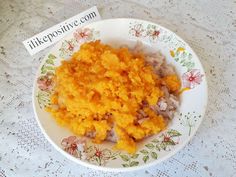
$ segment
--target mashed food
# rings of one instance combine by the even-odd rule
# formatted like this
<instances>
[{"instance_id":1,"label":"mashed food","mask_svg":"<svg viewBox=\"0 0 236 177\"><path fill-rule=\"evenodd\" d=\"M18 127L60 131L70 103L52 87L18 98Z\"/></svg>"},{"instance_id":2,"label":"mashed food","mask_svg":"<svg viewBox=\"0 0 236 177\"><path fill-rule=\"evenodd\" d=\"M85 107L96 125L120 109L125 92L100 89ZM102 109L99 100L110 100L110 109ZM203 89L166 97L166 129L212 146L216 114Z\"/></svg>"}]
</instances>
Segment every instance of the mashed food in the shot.
<instances>
[{"instance_id":1,"label":"mashed food","mask_svg":"<svg viewBox=\"0 0 236 177\"><path fill-rule=\"evenodd\" d=\"M132 153L136 152L136 142L146 137L157 133L165 129L167 125L166 116L160 105L166 103L166 91L176 97L176 94L180 88L180 81L175 73L171 73L167 75L155 72L155 65L145 59L145 55L136 52L132 52L127 48L121 48L115 49L108 45L103 44L99 41L84 43L77 52L68 60L62 61L61 65L56 69L54 81L54 91L51 97L51 106L47 109L59 124L68 128L77 135L92 137L95 143L102 143L104 140L111 139L116 142L115 148Z\"/></svg>"}]
</instances>

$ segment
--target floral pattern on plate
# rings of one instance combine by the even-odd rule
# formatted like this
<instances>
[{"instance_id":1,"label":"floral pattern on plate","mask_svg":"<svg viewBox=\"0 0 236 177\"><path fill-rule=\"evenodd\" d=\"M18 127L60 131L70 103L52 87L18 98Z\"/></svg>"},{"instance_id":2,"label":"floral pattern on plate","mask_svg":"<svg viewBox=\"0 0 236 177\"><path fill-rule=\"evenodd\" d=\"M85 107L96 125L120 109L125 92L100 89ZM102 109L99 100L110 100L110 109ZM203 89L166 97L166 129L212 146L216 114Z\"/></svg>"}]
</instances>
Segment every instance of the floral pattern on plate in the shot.
<instances>
[{"instance_id":1,"label":"floral pattern on plate","mask_svg":"<svg viewBox=\"0 0 236 177\"><path fill-rule=\"evenodd\" d=\"M73 38L68 40L63 41L60 49L60 57L64 58L65 59L70 58L73 53L75 48L76 48L80 45L85 42L88 42L94 40L98 37L99 37L99 31L93 30L95 29L85 28L78 28L73 34Z\"/></svg>"},{"instance_id":2,"label":"floral pattern on plate","mask_svg":"<svg viewBox=\"0 0 236 177\"><path fill-rule=\"evenodd\" d=\"M137 166L140 162L138 161L142 160L145 163L151 159L156 160L160 151L170 151L173 146L179 144L179 137L182 134L176 130L172 129L162 134L157 138L153 139L150 143L144 145L144 148L138 151L134 154L129 154L115 150L104 148L99 147L99 145L93 145L87 146L87 140L84 138L79 138L75 136L70 136L62 140L61 144L64 150L71 155L77 158L86 160L88 162L101 166L105 166L109 161L113 161L118 159L123 161L122 166L125 167L130 167Z\"/></svg>"},{"instance_id":3,"label":"floral pattern on plate","mask_svg":"<svg viewBox=\"0 0 236 177\"><path fill-rule=\"evenodd\" d=\"M129 34L132 36L139 38L148 38L151 43L156 42L160 34L160 30L156 25L148 24L148 25L144 27L145 26L141 23L133 24L131 22L129 29L130 27Z\"/></svg>"},{"instance_id":4,"label":"floral pattern on plate","mask_svg":"<svg viewBox=\"0 0 236 177\"><path fill-rule=\"evenodd\" d=\"M38 92L36 96L38 103L41 109L44 108L50 104L50 94L52 90L53 86L53 81L55 65L55 61L57 58L55 55L51 54L50 53L45 61L45 62L40 69L40 72L41 74L37 79Z\"/></svg>"},{"instance_id":5,"label":"floral pattern on plate","mask_svg":"<svg viewBox=\"0 0 236 177\"><path fill-rule=\"evenodd\" d=\"M196 87L197 85L201 84L202 80L203 74L200 73L200 70L196 69L193 69L183 74L182 77L183 87L192 89Z\"/></svg>"}]
</instances>

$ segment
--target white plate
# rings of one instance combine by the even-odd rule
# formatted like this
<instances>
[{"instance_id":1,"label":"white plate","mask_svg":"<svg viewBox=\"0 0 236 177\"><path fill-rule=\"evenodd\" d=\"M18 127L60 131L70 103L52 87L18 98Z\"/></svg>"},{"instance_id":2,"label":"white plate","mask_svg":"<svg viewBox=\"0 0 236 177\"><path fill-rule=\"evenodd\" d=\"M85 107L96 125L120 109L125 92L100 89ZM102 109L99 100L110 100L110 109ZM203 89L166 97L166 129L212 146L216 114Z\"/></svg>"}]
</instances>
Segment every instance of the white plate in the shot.
<instances>
[{"instance_id":1,"label":"white plate","mask_svg":"<svg viewBox=\"0 0 236 177\"><path fill-rule=\"evenodd\" d=\"M46 55L38 71L33 90L33 104L36 117L42 131L51 144L61 153L70 159L80 164L96 169L110 171L128 171L142 168L147 166L156 164L168 158L173 155L187 144L196 132L203 118L207 104L207 84L203 68L197 56L187 43L180 38L176 34L161 26L150 22L134 19L110 19L93 23L79 29L67 36L53 47L48 55ZM70 131L57 125L53 118L43 109L49 102L49 97L51 89L50 84L54 68L58 66L62 60L70 57L72 53L76 51L83 42L99 39L104 43L110 44L114 46L127 45L131 48L138 40L143 42L145 46L151 50L160 50L165 56L167 61L176 67L177 72L181 78L183 92L181 95L181 105L178 113L168 126L167 130L144 140L138 144L138 150L136 154L132 156L124 152L120 152L112 150L113 143L94 144L89 140L85 140L90 148L85 153L81 148L83 144L80 137L75 137Z\"/></svg>"}]
</instances>

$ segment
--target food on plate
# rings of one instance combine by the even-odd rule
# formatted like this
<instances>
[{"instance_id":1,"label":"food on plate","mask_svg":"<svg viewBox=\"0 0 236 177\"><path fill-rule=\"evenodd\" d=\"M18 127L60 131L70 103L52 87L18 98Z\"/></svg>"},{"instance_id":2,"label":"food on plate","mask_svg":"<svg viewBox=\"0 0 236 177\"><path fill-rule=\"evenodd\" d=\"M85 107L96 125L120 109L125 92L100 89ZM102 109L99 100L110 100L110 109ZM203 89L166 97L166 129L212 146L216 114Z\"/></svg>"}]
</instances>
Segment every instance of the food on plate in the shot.
<instances>
[{"instance_id":1,"label":"food on plate","mask_svg":"<svg viewBox=\"0 0 236 177\"><path fill-rule=\"evenodd\" d=\"M180 81L173 67L166 63L164 56L159 52L152 54L146 54L142 51L142 47L139 42L135 48L131 50L126 47L114 48L99 41L83 43L78 51L74 53L70 59L62 61L61 65L56 68L54 80L53 92L51 96L51 104L47 109L60 125L68 128L77 135L91 137L95 143L101 143L106 140L115 142L115 148L129 152L134 154L137 148L136 143L144 138L158 133L166 128L169 120L173 118L179 103L178 93L180 89L181 85Z\"/></svg>"}]
</instances>

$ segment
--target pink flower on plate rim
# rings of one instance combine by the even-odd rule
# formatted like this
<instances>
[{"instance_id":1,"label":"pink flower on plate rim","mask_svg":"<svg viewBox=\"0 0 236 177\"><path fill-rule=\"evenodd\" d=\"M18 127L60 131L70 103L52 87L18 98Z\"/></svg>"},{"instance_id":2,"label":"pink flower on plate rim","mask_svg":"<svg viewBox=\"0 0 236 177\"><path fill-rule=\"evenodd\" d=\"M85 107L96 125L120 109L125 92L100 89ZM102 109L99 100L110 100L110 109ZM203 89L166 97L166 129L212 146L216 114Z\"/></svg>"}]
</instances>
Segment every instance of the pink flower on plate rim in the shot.
<instances>
[{"instance_id":1,"label":"pink flower on plate rim","mask_svg":"<svg viewBox=\"0 0 236 177\"><path fill-rule=\"evenodd\" d=\"M152 40L156 40L158 37L160 33L160 31L156 30L152 30L154 31L149 31L148 34L149 36Z\"/></svg>"},{"instance_id":2,"label":"pink flower on plate rim","mask_svg":"<svg viewBox=\"0 0 236 177\"><path fill-rule=\"evenodd\" d=\"M149 25L148 28L147 32L147 36L149 36L149 39L153 41L157 40L157 38L158 38L160 34L160 30L158 30L156 26L152 25Z\"/></svg>"},{"instance_id":3,"label":"pink flower on plate rim","mask_svg":"<svg viewBox=\"0 0 236 177\"><path fill-rule=\"evenodd\" d=\"M104 166L108 160L113 159L114 161L116 154L117 153L112 153L112 151L108 149L101 149L95 146L93 146L90 152L90 153L87 154L87 160L90 162L94 162L98 164L100 166Z\"/></svg>"},{"instance_id":4,"label":"pink flower on plate rim","mask_svg":"<svg viewBox=\"0 0 236 177\"><path fill-rule=\"evenodd\" d=\"M145 29L144 31L143 26L142 24L136 24L135 26L130 29L131 34L132 34L136 37L140 37L144 36Z\"/></svg>"},{"instance_id":5,"label":"pink flower on plate rim","mask_svg":"<svg viewBox=\"0 0 236 177\"><path fill-rule=\"evenodd\" d=\"M71 41L64 41L67 42L68 46L68 50L71 51L73 51L74 47L74 46Z\"/></svg>"},{"instance_id":6,"label":"pink flower on plate rim","mask_svg":"<svg viewBox=\"0 0 236 177\"><path fill-rule=\"evenodd\" d=\"M93 34L91 29L87 28L80 28L78 29L77 29L73 35L74 35L74 37L78 43L81 43L91 39Z\"/></svg>"},{"instance_id":7,"label":"pink flower on plate rim","mask_svg":"<svg viewBox=\"0 0 236 177\"><path fill-rule=\"evenodd\" d=\"M85 151L86 143L86 139L82 139L82 138L80 139L75 136L69 136L68 138L64 138L61 142L61 144L66 152L67 152L73 156L77 158L81 158L80 150L81 151Z\"/></svg>"},{"instance_id":8,"label":"pink flower on plate rim","mask_svg":"<svg viewBox=\"0 0 236 177\"><path fill-rule=\"evenodd\" d=\"M202 82L202 79L203 75L199 72L201 71L197 69L193 69L183 74L182 77L183 85L184 87L192 89L198 85Z\"/></svg>"},{"instance_id":9,"label":"pink flower on plate rim","mask_svg":"<svg viewBox=\"0 0 236 177\"><path fill-rule=\"evenodd\" d=\"M38 87L40 90L45 91L50 91L52 89L53 85L53 78L54 74L50 72L49 72L45 75L41 76L37 79Z\"/></svg>"}]
</instances>

